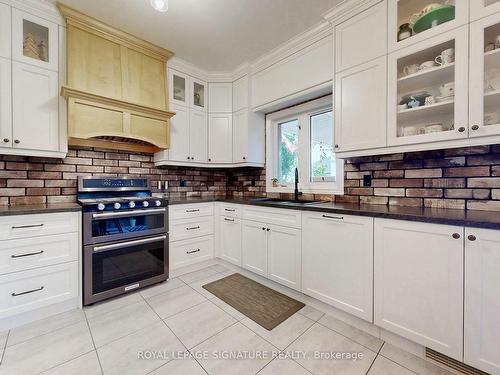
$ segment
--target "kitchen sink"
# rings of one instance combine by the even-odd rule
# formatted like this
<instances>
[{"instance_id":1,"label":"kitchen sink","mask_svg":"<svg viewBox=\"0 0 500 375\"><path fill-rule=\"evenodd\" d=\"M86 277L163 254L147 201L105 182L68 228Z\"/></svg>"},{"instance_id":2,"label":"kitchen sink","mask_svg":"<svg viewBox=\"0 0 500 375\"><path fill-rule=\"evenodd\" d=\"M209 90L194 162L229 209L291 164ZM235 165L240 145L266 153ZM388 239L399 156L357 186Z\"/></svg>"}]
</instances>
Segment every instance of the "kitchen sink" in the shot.
<instances>
[{"instance_id":1,"label":"kitchen sink","mask_svg":"<svg viewBox=\"0 0 500 375\"><path fill-rule=\"evenodd\" d=\"M323 203L323 201L307 200L296 200L292 199L288 200L286 199L272 198L256 198L251 200L253 202L263 203L278 204L282 204L287 205L285 204L296 205L307 205Z\"/></svg>"}]
</instances>

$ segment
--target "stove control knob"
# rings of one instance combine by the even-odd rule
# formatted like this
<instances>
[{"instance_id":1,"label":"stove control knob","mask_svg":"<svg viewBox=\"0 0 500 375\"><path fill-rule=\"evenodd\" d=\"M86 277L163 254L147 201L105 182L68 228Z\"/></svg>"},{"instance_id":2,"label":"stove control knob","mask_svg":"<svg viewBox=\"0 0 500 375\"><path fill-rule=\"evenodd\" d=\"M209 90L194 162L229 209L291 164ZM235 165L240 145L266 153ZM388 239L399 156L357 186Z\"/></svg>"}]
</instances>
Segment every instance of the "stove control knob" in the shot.
<instances>
[{"instance_id":1,"label":"stove control knob","mask_svg":"<svg viewBox=\"0 0 500 375\"><path fill-rule=\"evenodd\" d=\"M155 203L156 206L161 206L162 202L160 200L156 200Z\"/></svg>"},{"instance_id":2,"label":"stove control knob","mask_svg":"<svg viewBox=\"0 0 500 375\"><path fill-rule=\"evenodd\" d=\"M117 202L115 204L114 202L114 206L113 204L114 209L120 209L121 208L121 204Z\"/></svg>"},{"instance_id":3,"label":"stove control knob","mask_svg":"<svg viewBox=\"0 0 500 375\"><path fill-rule=\"evenodd\" d=\"M135 203L133 202L129 202L129 206L130 208L134 208L135 207Z\"/></svg>"},{"instance_id":4,"label":"stove control knob","mask_svg":"<svg viewBox=\"0 0 500 375\"><path fill-rule=\"evenodd\" d=\"M97 209L101 211L105 209L105 205L102 203L98 203L97 208Z\"/></svg>"},{"instance_id":5,"label":"stove control knob","mask_svg":"<svg viewBox=\"0 0 500 375\"><path fill-rule=\"evenodd\" d=\"M149 206L149 202L145 201L141 204L143 204L143 207L148 207Z\"/></svg>"}]
</instances>

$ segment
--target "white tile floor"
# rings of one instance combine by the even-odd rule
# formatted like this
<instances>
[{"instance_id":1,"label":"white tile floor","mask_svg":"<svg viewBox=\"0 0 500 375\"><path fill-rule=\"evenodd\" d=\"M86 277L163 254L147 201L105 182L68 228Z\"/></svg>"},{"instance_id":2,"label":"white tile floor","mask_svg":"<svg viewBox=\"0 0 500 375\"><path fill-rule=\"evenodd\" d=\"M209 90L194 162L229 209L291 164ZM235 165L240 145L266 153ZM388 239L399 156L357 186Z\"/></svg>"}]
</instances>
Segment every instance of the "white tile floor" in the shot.
<instances>
[{"instance_id":1,"label":"white tile floor","mask_svg":"<svg viewBox=\"0 0 500 375\"><path fill-rule=\"evenodd\" d=\"M194 375L203 374L224 375L228 374L293 375L311 374L428 375L451 375L446 370L384 342L379 339L309 306L305 307L273 330L268 331L203 289L202 285L233 273L223 265L216 265L186 274L162 284L80 310L71 311L17 328L0 334L1 375L8 374L81 375L114 374ZM360 353L364 356L356 360L328 360L313 357L315 352L326 355L332 352ZM220 358L225 354L251 355L251 358ZM180 358L189 356L190 351L196 359ZM169 358L176 353L176 359Z\"/></svg>"}]
</instances>

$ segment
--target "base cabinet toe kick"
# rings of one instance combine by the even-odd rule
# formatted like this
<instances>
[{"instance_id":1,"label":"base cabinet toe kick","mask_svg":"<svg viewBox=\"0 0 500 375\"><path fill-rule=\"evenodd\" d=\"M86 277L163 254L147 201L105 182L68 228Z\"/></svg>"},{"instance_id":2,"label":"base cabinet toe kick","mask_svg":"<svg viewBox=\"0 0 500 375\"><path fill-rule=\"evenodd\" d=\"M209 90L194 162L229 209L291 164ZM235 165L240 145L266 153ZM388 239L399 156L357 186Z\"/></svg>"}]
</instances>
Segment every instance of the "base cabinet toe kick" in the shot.
<instances>
[{"instance_id":1,"label":"base cabinet toe kick","mask_svg":"<svg viewBox=\"0 0 500 375\"><path fill-rule=\"evenodd\" d=\"M500 230L477 228L315 211L287 209L223 202L178 204L170 206L171 230L170 247L170 264L173 269L217 257L307 295L409 340L489 373L500 374L500 296L497 289L500 284ZM195 230L185 229L200 226Z\"/></svg>"}]
</instances>

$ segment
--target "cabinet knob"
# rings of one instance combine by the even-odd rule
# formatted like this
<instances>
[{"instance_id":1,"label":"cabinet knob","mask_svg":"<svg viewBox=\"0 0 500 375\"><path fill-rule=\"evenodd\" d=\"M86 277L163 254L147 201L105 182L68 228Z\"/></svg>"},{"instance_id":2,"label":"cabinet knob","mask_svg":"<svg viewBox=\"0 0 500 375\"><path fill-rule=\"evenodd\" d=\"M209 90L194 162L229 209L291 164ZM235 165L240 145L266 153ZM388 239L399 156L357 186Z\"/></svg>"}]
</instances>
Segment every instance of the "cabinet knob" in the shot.
<instances>
[{"instance_id":1,"label":"cabinet knob","mask_svg":"<svg viewBox=\"0 0 500 375\"><path fill-rule=\"evenodd\" d=\"M267 228L263 227L262 226L262 230L265 230Z\"/></svg>"},{"instance_id":2,"label":"cabinet knob","mask_svg":"<svg viewBox=\"0 0 500 375\"><path fill-rule=\"evenodd\" d=\"M459 239L460 238L460 234L458 233L453 233L452 236L454 239Z\"/></svg>"},{"instance_id":3,"label":"cabinet knob","mask_svg":"<svg viewBox=\"0 0 500 375\"><path fill-rule=\"evenodd\" d=\"M20 140L16 139L14 141L15 144L19 144L20 142Z\"/></svg>"},{"instance_id":4,"label":"cabinet knob","mask_svg":"<svg viewBox=\"0 0 500 375\"><path fill-rule=\"evenodd\" d=\"M241 158L244 160L246 160L246 157L244 156Z\"/></svg>"},{"instance_id":5,"label":"cabinet knob","mask_svg":"<svg viewBox=\"0 0 500 375\"><path fill-rule=\"evenodd\" d=\"M191 160L194 160L194 157L191 157Z\"/></svg>"},{"instance_id":6,"label":"cabinet knob","mask_svg":"<svg viewBox=\"0 0 500 375\"><path fill-rule=\"evenodd\" d=\"M208 161L211 162L213 160L210 158L208 158Z\"/></svg>"},{"instance_id":7,"label":"cabinet knob","mask_svg":"<svg viewBox=\"0 0 500 375\"><path fill-rule=\"evenodd\" d=\"M9 140L11 139L5 138L4 137L3 142L7 143L11 141Z\"/></svg>"},{"instance_id":8,"label":"cabinet knob","mask_svg":"<svg viewBox=\"0 0 500 375\"><path fill-rule=\"evenodd\" d=\"M460 127L459 126L458 131L462 133L463 132L467 129L464 127Z\"/></svg>"},{"instance_id":9,"label":"cabinet knob","mask_svg":"<svg viewBox=\"0 0 500 375\"><path fill-rule=\"evenodd\" d=\"M334 147L336 148L339 148L339 145L337 144L336 143Z\"/></svg>"},{"instance_id":10,"label":"cabinet knob","mask_svg":"<svg viewBox=\"0 0 500 375\"><path fill-rule=\"evenodd\" d=\"M474 131L475 131L479 129L479 125L474 125L470 128Z\"/></svg>"},{"instance_id":11,"label":"cabinet knob","mask_svg":"<svg viewBox=\"0 0 500 375\"><path fill-rule=\"evenodd\" d=\"M472 235L469 235L468 238L469 241L475 241L476 240L476 236Z\"/></svg>"},{"instance_id":12,"label":"cabinet knob","mask_svg":"<svg viewBox=\"0 0 500 375\"><path fill-rule=\"evenodd\" d=\"M190 160L190 157L188 155L187 160Z\"/></svg>"},{"instance_id":13,"label":"cabinet knob","mask_svg":"<svg viewBox=\"0 0 500 375\"><path fill-rule=\"evenodd\" d=\"M270 228L267 228L268 233L270 230Z\"/></svg>"}]
</instances>

